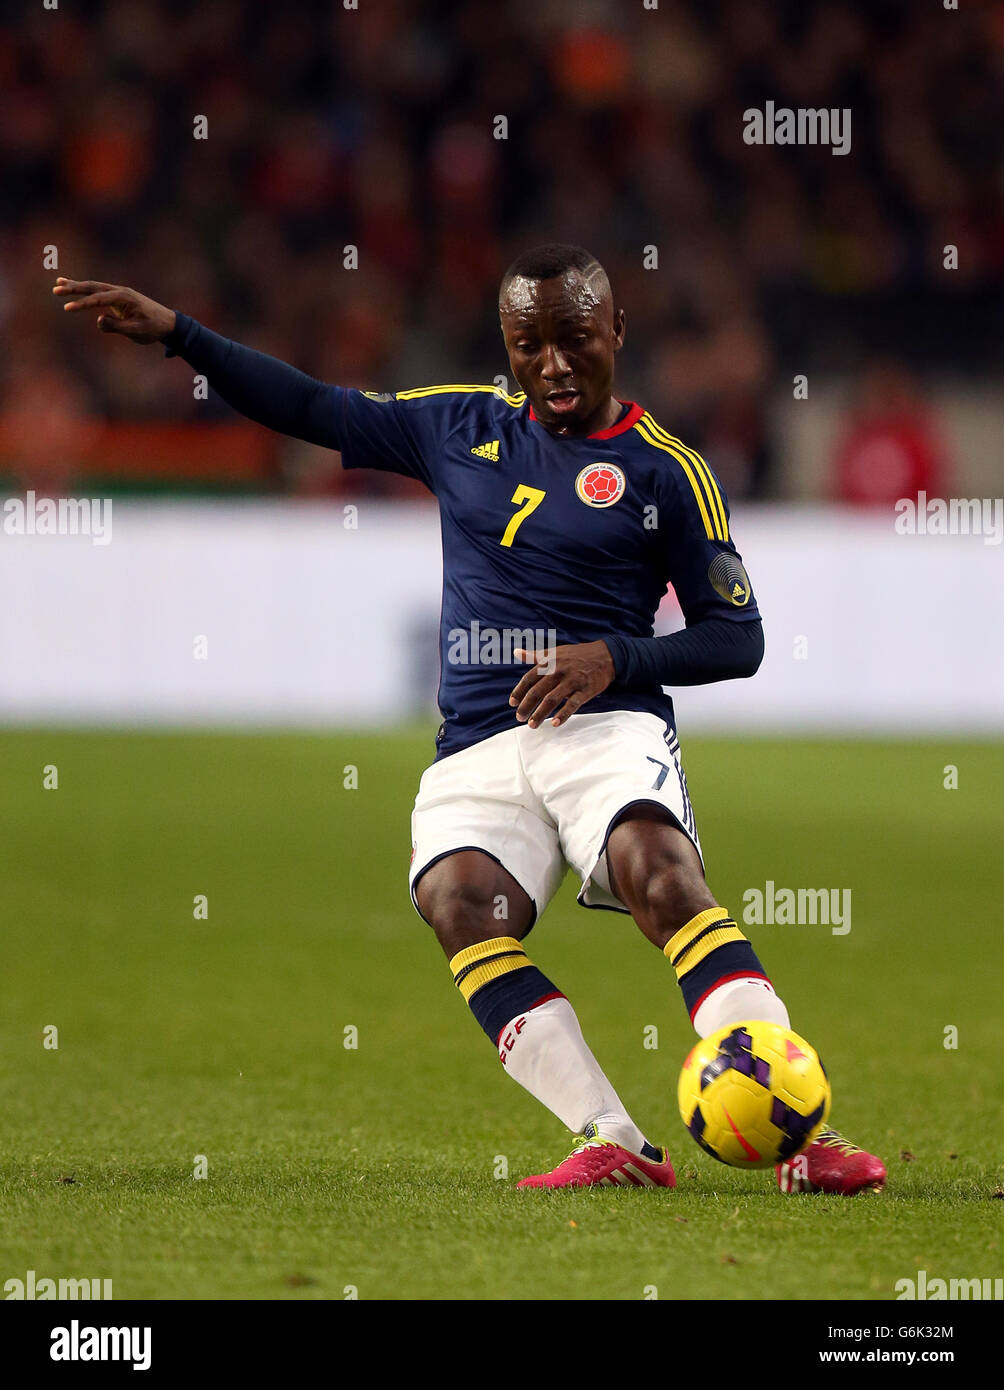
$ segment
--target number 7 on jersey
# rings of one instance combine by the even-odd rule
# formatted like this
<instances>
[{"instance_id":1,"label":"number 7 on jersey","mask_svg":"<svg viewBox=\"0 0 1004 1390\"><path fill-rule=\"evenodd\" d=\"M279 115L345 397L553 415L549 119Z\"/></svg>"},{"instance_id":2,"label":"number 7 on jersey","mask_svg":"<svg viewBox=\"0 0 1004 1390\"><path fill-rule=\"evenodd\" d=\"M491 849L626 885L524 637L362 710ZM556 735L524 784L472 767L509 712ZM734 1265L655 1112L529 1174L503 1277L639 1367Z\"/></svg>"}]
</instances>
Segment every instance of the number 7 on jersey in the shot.
<instances>
[{"instance_id":1,"label":"number 7 on jersey","mask_svg":"<svg viewBox=\"0 0 1004 1390\"><path fill-rule=\"evenodd\" d=\"M523 504L510 520L500 542L502 546L511 547L517 530L521 524L540 504L546 495L546 491L525 485L518 485L510 501L517 504Z\"/></svg>"}]
</instances>

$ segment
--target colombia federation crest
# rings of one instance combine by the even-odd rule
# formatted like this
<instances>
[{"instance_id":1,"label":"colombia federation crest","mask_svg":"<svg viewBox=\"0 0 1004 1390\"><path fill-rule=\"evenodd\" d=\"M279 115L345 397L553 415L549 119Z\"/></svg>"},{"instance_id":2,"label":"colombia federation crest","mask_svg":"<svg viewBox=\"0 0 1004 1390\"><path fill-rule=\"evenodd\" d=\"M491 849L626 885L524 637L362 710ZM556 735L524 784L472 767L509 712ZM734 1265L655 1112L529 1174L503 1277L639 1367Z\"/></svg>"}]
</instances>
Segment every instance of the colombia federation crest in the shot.
<instances>
[{"instance_id":1,"label":"colombia federation crest","mask_svg":"<svg viewBox=\"0 0 1004 1390\"><path fill-rule=\"evenodd\" d=\"M625 492L626 480L623 471L615 464L595 462L584 467L576 477L575 490L581 501L593 507L608 507L617 502Z\"/></svg>"}]
</instances>

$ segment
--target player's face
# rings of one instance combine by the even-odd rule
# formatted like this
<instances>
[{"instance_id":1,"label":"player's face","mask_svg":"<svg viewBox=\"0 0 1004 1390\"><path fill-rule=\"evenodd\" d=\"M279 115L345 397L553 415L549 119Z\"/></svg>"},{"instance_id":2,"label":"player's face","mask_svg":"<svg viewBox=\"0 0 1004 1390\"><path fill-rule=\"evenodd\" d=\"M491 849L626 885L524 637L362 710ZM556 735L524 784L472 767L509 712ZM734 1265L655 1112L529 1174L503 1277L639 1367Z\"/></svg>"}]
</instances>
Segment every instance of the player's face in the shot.
<instances>
[{"instance_id":1,"label":"player's face","mask_svg":"<svg viewBox=\"0 0 1004 1390\"><path fill-rule=\"evenodd\" d=\"M598 284L574 270L549 280L513 279L500 304L500 319L511 368L540 422L553 433L568 437L588 435L613 423L618 411L611 397L615 355L624 340L624 311L614 311L605 279Z\"/></svg>"}]
</instances>

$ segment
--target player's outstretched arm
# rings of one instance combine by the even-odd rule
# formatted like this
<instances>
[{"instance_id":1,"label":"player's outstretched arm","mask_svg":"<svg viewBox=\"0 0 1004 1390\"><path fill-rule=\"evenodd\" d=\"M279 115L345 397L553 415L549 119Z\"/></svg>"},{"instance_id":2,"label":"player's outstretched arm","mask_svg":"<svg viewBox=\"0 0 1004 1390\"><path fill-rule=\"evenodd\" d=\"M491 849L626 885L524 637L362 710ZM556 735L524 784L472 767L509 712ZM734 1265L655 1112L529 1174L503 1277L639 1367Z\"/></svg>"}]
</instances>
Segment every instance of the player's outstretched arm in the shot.
<instances>
[{"instance_id":1,"label":"player's outstretched arm","mask_svg":"<svg viewBox=\"0 0 1004 1390\"><path fill-rule=\"evenodd\" d=\"M67 312L97 311L97 325L101 331L120 334L139 344L163 343L169 355L178 355L206 377L213 389L233 408L249 418L275 431L330 448L341 449L341 403L344 393L337 387L322 383L282 361L217 335L190 317L162 305L132 289L89 280L78 281L59 276L53 290Z\"/></svg>"}]
</instances>

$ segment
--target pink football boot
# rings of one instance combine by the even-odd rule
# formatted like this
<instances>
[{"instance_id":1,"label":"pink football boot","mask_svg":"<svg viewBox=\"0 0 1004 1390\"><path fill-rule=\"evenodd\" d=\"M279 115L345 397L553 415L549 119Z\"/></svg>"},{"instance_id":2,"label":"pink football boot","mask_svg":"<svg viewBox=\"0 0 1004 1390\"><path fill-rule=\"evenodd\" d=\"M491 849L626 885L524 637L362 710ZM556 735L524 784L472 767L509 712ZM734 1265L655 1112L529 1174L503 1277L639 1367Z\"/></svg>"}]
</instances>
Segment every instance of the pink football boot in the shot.
<instances>
[{"instance_id":1,"label":"pink football boot","mask_svg":"<svg viewBox=\"0 0 1004 1390\"><path fill-rule=\"evenodd\" d=\"M804 1152L776 1166L778 1184L781 1192L822 1192L849 1196L865 1190L880 1191L886 1182L887 1170L880 1159L848 1141L832 1128L824 1128Z\"/></svg>"},{"instance_id":2,"label":"pink football boot","mask_svg":"<svg viewBox=\"0 0 1004 1390\"><path fill-rule=\"evenodd\" d=\"M580 1137L570 1155L551 1172L525 1177L516 1184L520 1188L553 1188L598 1186L675 1187L676 1179L667 1151L661 1150L661 1160L656 1162L631 1152L612 1141L598 1137L589 1139Z\"/></svg>"}]
</instances>

